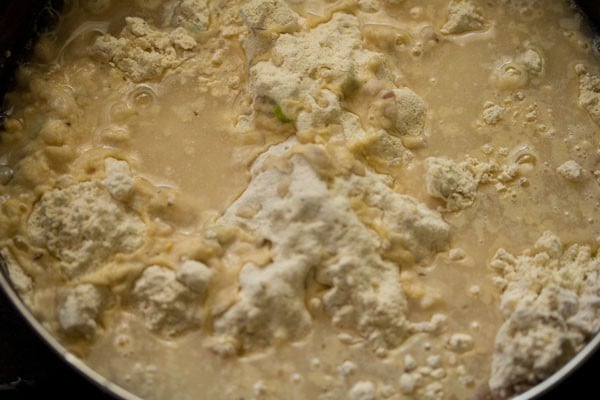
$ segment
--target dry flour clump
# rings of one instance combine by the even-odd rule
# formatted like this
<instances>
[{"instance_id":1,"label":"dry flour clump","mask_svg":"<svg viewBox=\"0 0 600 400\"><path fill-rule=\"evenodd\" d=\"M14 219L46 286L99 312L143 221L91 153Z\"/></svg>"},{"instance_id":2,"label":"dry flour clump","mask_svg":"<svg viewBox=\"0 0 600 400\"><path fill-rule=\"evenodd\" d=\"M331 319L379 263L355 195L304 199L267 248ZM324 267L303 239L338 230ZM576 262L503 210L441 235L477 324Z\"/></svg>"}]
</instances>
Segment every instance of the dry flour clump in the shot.
<instances>
[{"instance_id":1,"label":"dry flour clump","mask_svg":"<svg viewBox=\"0 0 600 400\"><path fill-rule=\"evenodd\" d=\"M485 21L481 13L472 1L466 0L452 0L448 6L448 16L447 21L441 29L440 31L445 34L457 34L480 30L484 27Z\"/></svg>"},{"instance_id":2,"label":"dry flour clump","mask_svg":"<svg viewBox=\"0 0 600 400\"><path fill-rule=\"evenodd\" d=\"M179 267L176 273L176 279L195 292L201 297L204 297L205 293L207 292L208 286L215 272L205 264L194 260L185 260Z\"/></svg>"},{"instance_id":3,"label":"dry flour clump","mask_svg":"<svg viewBox=\"0 0 600 400\"><path fill-rule=\"evenodd\" d=\"M187 28L190 33L199 33L207 30L210 20L210 15L207 0L180 0L175 6L171 20L173 26Z\"/></svg>"},{"instance_id":4,"label":"dry flour clump","mask_svg":"<svg viewBox=\"0 0 600 400\"><path fill-rule=\"evenodd\" d=\"M182 64L186 59L191 57L190 51L196 47L196 41L184 28L179 27L169 31L162 31L152 27L145 20L135 17L126 17L126 26L121 33L120 37L115 37L109 34L99 37L93 47L96 52L103 54L120 70L130 79L135 82L160 79L166 71Z\"/></svg>"},{"instance_id":5,"label":"dry flour clump","mask_svg":"<svg viewBox=\"0 0 600 400\"><path fill-rule=\"evenodd\" d=\"M497 68L494 69L491 78L492 83L501 90L514 90L525 87L531 83L539 83L539 77L544 73L544 59L539 51L531 49L527 50L513 58L503 58L499 60ZM530 118L530 113L527 118Z\"/></svg>"},{"instance_id":6,"label":"dry flour clump","mask_svg":"<svg viewBox=\"0 0 600 400\"><path fill-rule=\"evenodd\" d=\"M217 334L226 336L232 339L239 350L249 351L279 341L296 340L306 335L311 328L311 318L304 303L304 285L310 266L309 262L301 256L297 256L286 259L275 260L266 267L261 268L253 264L245 265L239 275L240 290L237 303L233 306L222 316L215 320L214 327Z\"/></svg>"},{"instance_id":7,"label":"dry flour clump","mask_svg":"<svg viewBox=\"0 0 600 400\"><path fill-rule=\"evenodd\" d=\"M299 15L291 9L284 0L253 0L243 4L240 11L242 18L248 27L252 30L273 32L276 33L291 33L299 28Z\"/></svg>"},{"instance_id":8,"label":"dry flour clump","mask_svg":"<svg viewBox=\"0 0 600 400\"><path fill-rule=\"evenodd\" d=\"M404 140L414 139L412 143L422 143L426 120L426 103L409 88L398 88L392 83L393 79L385 71L383 55L363 48L363 42L359 20L353 15L342 13L334 13L330 20L311 29L289 34L281 34L274 42L269 60L256 63L250 70L250 85L256 104L262 104L265 98L273 102L275 114L280 120L293 121L300 135L333 125L341 126L347 144L352 151L361 153L373 167L382 172L403 165L410 157L410 153L405 147ZM366 90L365 95L376 97L368 109L368 124L364 124L357 115L345 110L341 104L341 99L352 95L371 82L372 90Z\"/></svg>"},{"instance_id":9,"label":"dry flour clump","mask_svg":"<svg viewBox=\"0 0 600 400\"><path fill-rule=\"evenodd\" d=\"M377 392L376 387L374 383L369 381L359 381L352 387L348 394L350 400L376 400L377 396Z\"/></svg>"},{"instance_id":10,"label":"dry flour clump","mask_svg":"<svg viewBox=\"0 0 600 400\"><path fill-rule=\"evenodd\" d=\"M442 211L455 211L463 209L472 205L477 196L477 190L479 186L493 184L498 192L509 192L513 190L510 186L521 182L517 178L531 169L535 164L534 152L527 146L514 148L511 153L507 148L505 153L509 156L505 163L500 163L493 158L486 161L482 161L473 157L467 156L463 161L455 161L442 157L431 157L426 160L426 188L430 196L446 201L446 207Z\"/></svg>"},{"instance_id":11,"label":"dry flour clump","mask_svg":"<svg viewBox=\"0 0 600 400\"><path fill-rule=\"evenodd\" d=\"M84 336L89 339L95 335L99 328L97 320L106 304L107 306L108 293L100 288L91 284L82 284L68 290L64 300L58 310L58 319L61 327L67 334Z\"/></svg>"},{"instance_id":12,"label":"dry flour clump","mask_svg":"<svg viewBox=\"0 0 600 400\"><path fill-rule=\"evenodd\" d=\"M351 176L345 179L340 179L333 185L333 189L351 199L354 210L360 212L362 207L381 210L378 218L371 220L363 220L363 223L368 223L380 233L385 233L386 240L391 240L395 249L402 248L410 254L410 260L405 260L401 265L424 260L439 251L443 250L447 247L449 228L438 213L430 209L410 196L397 193L390 188L382 176L374 174L368 174L364 176ZM398 233L401 238L394 235Z\"/></svg>"},{"instance_id":13,"label":"dry flour clump","mask_svg":"<svg viewBox=\"0 0 600 400\"><path fill-rule=\"evenodd\" d=\"M123 200L127 198L134 188L135 181L128 163L124 161L111 158L107 158L104 163L106 176L103 182L105 187L114 198L118 200Z\"/></svg>"},{"instance_id":14,"label":"dry flour clump","mask_svg":"<svg viewBox=\"0 0 600 400\"><path fill-rule=\"evenodd\" d=\"M589 113L591 117L596 123L600 123L600 76L588 73L583 65L579 64L574 68L579 78L579 96L578 101L580 106L584 108Z\"/></svg>"},{"instance_id":15,"label":"dry flour clump","mask_svg":"<svg viewBox=\"0 0 600 400\"><path fill-rule=\"evenodd\" d=\"M463 209L472 205L476 197L476 193L479 181L469 167L467 162L458 163L446 158L435 158L431 157L426 160L427 171L426 176L426 185L427 191L431 196L442 200L446 202L446 209L449 211L455 211Z\"/></svg>"},{"instance_id":16,"label":"dry flour clump","mask_svg":"<svg viewBox=\"0 0 600 400\"><path fill-rule=\"evenodd\" d=\"M34 289L34 284L32 279L23 269L10 253L3 249L0 253L0 269L5 267L12 284L23 299L26 304L30 304L31 297Z\"/></svg>"},{"instance_id":17,"label":"dry flour clump","mask_svg":"<svg viewBox=\"0 0 600 400\"><path fill-rule=\"evenodd\" d=\"M426 115L426 104L421 98L408 88L399 88L401 89L383 90L370 105L368 119L370 123L385 130L393 135L400 136L408 135L411 136L421 136L424 130Z\"/></svg>"},{"instance_id":18,"label":"dry flour clump","mask_svg":"<svg viewBox=\"0 0 600 400\"><path fill-rule=\"evenodd\" d=\"M390 170L399 168L407 164L413 157L412 152L405 147L401 138L391 135L386 130L378 130L375 133L364 135L358 130L359 134L354 137L348 134L346 138L352 148L363 156L366 162L374 168L378 172L384 173Z\"/></svg>"},{"instance_id":19,"label":"dry flour clump","mask_svg":"<svg viewBox=\"0 0 600 400\"><path fill-rule=\"evenodd\" d=\"M569 160L562 164L557 168L557 173L565 179L572 182L580 182L583 178L583 168L577 162L573 160Z\"/></svg>"},{"instance_id":20,"label":"dry flour clump","mask_svg":"<svg viewBox=\"0 0 600 400\"><path fill-rule=\"evenodd\" d=\"M538 51L531 49L527 49L524 53L520 54L517 58L517 62L521 64L530 76L538 76L543 72L544 62L542 57Z\"/></svg>"},{"instance_id":21,"label":"dry flour clump","mask_svg":"<svg viewBox=\"0 0 600 400\"><path fill-rule=\"evenodd\" d=\"M455 333L450 336L447 343L447 347L453 352L462 353L471 350L474 346L474 342L472 336L468 334L462 333Z\"/></svg>"},{"instance_id":22,"label":"dry flour clump","mask_svg":"<svg viewBox=\"0 0 600 400\"><path fill-rule=\"evenodd\" d=\"M135 282L132 294L135 307L141 314L148 329L155 331L168 336L172 336L183 331L189 327L201 325L202 317L201 302L204 298L205 292L212 275L211 271L203 264L191 262L186 262L178 273L168 268L157 266L151 266L145 269L139 279Z\"/></svg>"},{"instance_id":23,"label":"dry flour clump","mask_svg":"<svg viewBox=\"0 0 600 400\"><path fill-rule=\"evenodd\" d=\"M280 108L282 114L294 121L299 131L307 130L339 122L341 114L340 97L345 90L357 85L362 75L372 75L368 68L382 62L380 55L363 49L359 20L350 14L335 13L329 22L319 25L314 29L293 34L282 34L275 42L270 60L259 62L251 67L251 89L256 99L263 96L274 101Z\"/></svg>"},{"instance_id":24,"label":"dry flour clump","mask_svg":"<svg viewBox=\"0 0 600 400\"><path fill-rule=\"evenodd\" d=\"M600 329L600 258L592 254L590 247L576 244L564 247L558 237L546 231L532 249L527 250L521 256L514 256L502 249L498 250L490 264L499 275L497 282L502 289L501 310L506 319L496 336L491 375L489 385L495 395L504 398L523 391L549 376L576 354L593 334Z\"/></svg>"},{"instance_id":25,"label":"dry flour clump","mask_svg":"<svg viewBox=\"0 0 600 400\"><path fill-rule=\"evenodd\" d=\"M501 121L504 113L505 112L505 108L501 106L493 104L488 105L490 106L485 107L483 113L482 118L484 122L488 125L494 125Z\"/></svg>"},{"instance_id":26,"label":"dry flour clump","mask_svg":"<svg viewBox=\"0 0 600 400\"><path fill-rule=\"evenodd\" d=\"M263 61L279 35L285 33L290 34L301 29L303 19L293 10L288 5L286 1L282 0L254 0L246 2L242 2L238 12L242 23L248 28L242 36L242 42L250 67L257 58Z\"/></svg>"},{"instance_id":27,"label":"dry flour clump","mask_svg":"<svg viewBox=\"0 0 600 400\"><path fill-rule=\"evenodd\" d=\"M407 303L400 284L398 264L383 259L380 251L388 246L377 234L360 220L355 207L377 207L384 211L377 222L393 241L394 248L407 258L418 260L431 255L447 246L448 227L438 214L417 203L414 199L395 193L375 175L364 177L338 178L331 188L318 175L304 156L295 154L290 160L289 168L268 167L263 161L269 156L285 156L289 142L272 148L258 160L253 169L253 178L247 190L226 213L221 222L236 225L271 243L274 254L273 263L261 268L248 263L241 271L239 301L215 321L215 333L230 336L245 348L262 346L277 339L294 339L304 336L311 328L312 320L306 308L305 282L311 269L315 271L317 281L329 288L321 299L335 326L354 329L375 348L396 346L405 338L408 328L406 313ZM237 209L259 209L252 217L240 217ZM288 182L285 195L278 190L279 182ZM320 151L320 146L309 146L314 151Z\"/></svg>"},{"instance_id":28,"label":"dry flour clump","mask_svg":"<svg viewBox=\"0 0 600 400\"><path fill-rule=\"evenodd\" d=\"M34 244L48 249L51 254L58 259L63 270L67 275L72 276L86 272L109 260L114 254L132 252L141 245L146 231L145 225L140 218L113 198L101 183L92 181L76 184L64 189L55 189L45 193L35 205L27 223L27 230Z\"/></svg>"}]
</instances>

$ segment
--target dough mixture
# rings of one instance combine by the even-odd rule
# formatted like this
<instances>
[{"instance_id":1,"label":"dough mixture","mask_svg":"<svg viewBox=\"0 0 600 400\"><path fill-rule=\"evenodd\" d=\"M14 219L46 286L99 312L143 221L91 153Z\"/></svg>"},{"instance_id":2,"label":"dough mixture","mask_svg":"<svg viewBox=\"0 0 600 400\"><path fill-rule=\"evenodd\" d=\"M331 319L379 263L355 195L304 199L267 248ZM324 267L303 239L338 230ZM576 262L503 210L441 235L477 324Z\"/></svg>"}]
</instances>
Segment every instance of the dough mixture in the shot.
<instances>
[{"instance_id":1,"label":"dough mixture","mask_svg":"<svg viewBox=\"0 0 600 400\"><path fill-rule=\"evenodd\" d=\"M582 17L567 1L383 0L75 0L65 2L58 25L40 37L30 60L18 69L15 88L6 95L0 149L0 248L15 287L37 318L73 353L110 380L145 399L267 400L504 399L528 389L557 371L600 330L600 66L597 43Z\"/></svg>"}]
</instances>

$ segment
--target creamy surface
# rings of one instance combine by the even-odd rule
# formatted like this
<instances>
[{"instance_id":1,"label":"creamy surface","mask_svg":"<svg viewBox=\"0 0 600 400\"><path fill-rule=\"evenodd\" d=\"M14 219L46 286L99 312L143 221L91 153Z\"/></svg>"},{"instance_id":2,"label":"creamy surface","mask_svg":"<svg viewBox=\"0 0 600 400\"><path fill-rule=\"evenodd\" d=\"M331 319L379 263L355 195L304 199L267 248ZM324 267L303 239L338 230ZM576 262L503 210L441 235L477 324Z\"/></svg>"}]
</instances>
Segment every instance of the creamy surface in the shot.
<instances>
[{"instance_id":1,"label":"creamy surface","mask_svg":"<svg viewBox=\"0 0 600 400\"><path fill-rule=\"evenodd\" d=\"M69 3L57 28L40 39L32 59L18 70L18 87L6 96L7 117L0 147L0 244L16 287L36 317L74 353L101 374L144 399L502 399L531 387L565 363L600 327L600 262L596 254L600 233L599 66L595 40L579 14L567 2L387 1L84 1ZM536 310L527 320L543 321L521 330L517 316ZM535 361L520 360L505 349L516 349Z\"/></svg>"}]
</instances>

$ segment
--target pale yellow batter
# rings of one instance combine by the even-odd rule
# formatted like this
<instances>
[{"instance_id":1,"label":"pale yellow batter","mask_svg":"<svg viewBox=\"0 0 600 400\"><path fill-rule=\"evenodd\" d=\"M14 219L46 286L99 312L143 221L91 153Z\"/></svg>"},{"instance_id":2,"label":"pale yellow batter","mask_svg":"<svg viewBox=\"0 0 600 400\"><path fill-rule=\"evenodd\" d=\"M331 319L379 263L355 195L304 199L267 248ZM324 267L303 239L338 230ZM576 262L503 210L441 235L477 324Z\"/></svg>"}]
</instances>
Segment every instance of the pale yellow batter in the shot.
<instances>
[{"instance_id":1,"label":"pale yellow batter","mask_svg":"<svg viewBox=\"0 0 600 400\"><path fill-rule=\"evenodd\" d=\"M580 15L565 2L545 1L406 0L98 1L70 1L58 26L39 40L32 60L19 68L16 89L5 97L10 116L4 123L0 153L0 244L16 287L36 317L72 351L98 372L140 397L152 399L501 399L533 386L567 361L599 329L597 240L600 236L600 152L598 145L600 82L596 44Z\"/></svg>"}]
</instances>

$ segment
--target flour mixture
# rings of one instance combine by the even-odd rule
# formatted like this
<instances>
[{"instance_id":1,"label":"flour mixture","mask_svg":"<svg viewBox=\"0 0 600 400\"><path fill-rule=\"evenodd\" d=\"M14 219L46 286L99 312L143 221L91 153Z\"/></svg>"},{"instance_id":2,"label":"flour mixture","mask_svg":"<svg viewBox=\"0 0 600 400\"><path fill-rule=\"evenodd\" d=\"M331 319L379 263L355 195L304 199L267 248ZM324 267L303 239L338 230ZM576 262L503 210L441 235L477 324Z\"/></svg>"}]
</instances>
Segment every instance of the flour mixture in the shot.
<instances>
[{"instance_id":1,"label":"flour mixture","mask_svg":"<svg viewBox=\"0 0 600 400\"><path fill-rule=\"evenodd\" d=\"M38 40L32 59L18 69L16 89L6 96L0 158L0 247L16 289L37 318L72 352L109 379L146 399L268 400L503 399L529 389L565 364L600 328L600 145L600 60L590 31L570 3L561 1L389 0L171 0L75 0L67 2L58 26Z\"/></svg>"}]
</instances>

